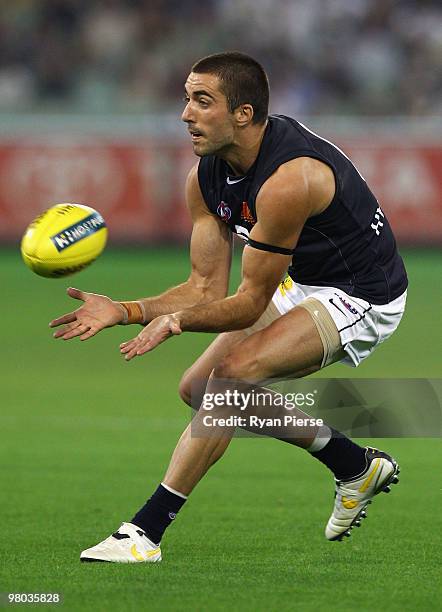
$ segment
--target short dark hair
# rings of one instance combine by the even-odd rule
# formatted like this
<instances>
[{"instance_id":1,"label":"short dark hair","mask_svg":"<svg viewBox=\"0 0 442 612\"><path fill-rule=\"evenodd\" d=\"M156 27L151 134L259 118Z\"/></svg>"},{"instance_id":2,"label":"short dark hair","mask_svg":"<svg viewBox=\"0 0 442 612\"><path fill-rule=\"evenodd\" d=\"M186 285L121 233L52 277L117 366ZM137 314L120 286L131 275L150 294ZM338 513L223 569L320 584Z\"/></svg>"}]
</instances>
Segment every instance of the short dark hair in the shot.
<instances>
[{"instance_id":1,"label":"short dark hair","mask_svg":"<svg viewBox=\"0 0 442 612\"><path fill-rule=\"evenodd\" d=\"M220 78L221 88L227 99L228 108L231 113L242 104L248 104L252 105L254 112L252 123L263 124L267 120L269 101L269 87L267 75L262 66L254 58L239 52L234 51L214 54L205 57L196 62L192 67L192 72L213 74Z\"/></svg>"}]
</instances>

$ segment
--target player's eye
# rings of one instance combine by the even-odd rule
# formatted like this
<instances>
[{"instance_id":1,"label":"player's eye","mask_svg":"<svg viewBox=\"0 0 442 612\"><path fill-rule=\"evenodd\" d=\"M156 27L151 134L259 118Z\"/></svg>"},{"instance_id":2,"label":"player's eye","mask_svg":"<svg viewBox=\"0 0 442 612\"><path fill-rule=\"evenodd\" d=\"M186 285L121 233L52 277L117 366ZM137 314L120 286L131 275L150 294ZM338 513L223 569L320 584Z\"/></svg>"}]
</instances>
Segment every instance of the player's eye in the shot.
<instances>
[{"instance_id":1,"label":"player's eye","mask_svg":"<svg viewBox=\"0 0 442 612\"><path fill-rule=\"evenodd\" d=\"M190 97L188 95L184 95L182 99L186 104L190 101Z\"/></svg>"}]
</instances>

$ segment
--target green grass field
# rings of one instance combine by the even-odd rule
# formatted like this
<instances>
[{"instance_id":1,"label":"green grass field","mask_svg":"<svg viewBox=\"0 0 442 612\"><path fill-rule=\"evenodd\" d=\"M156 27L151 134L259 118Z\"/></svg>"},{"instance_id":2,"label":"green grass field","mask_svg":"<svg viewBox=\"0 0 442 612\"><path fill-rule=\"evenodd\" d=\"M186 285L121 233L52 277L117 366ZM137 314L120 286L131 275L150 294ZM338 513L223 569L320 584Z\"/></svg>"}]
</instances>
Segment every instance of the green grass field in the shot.
<instances>
[{"instance_id":1,"label":"green grass field","mask_svg":"<svg viewBox=\"0 0 442 612\"><path fill-rule=\"evenodd\" d=\"M441 492L440 475L441 439L372 441L394 454L402 465L401 482L390 495L380 495L371 507L363 527L344 543L328 543L322 533L332 505L333 480L325 468L300 450L269 439L235 439L225 456L202 481L163 540L163 563L156 565L79 564L80 551L104 538L143 503L161 478L177 438L189 420L189 412L179 400L176 391L180 375L211 339L205 334L183 334L140 359L126 364L119 355L118 344L135 330L123 328L110 329L86 343L53 341L46 322L74 306L63 292L69 282L83 289L127 299L157 293L187 276L187 256L182 251L107 251L96 264L71 280L47 280L36 277L25 268L15 251L3 250L0 261L2 298L1 415L1 509L2 519L0 592L62 592L65 610L244 611L327 610L424 610L441 608L440 575ZM405 253L411 283L408 310L397 334L356 371L337 364L327 371L326 376L389 377L441 377L440 352L442 341L438 314L441 302L440 253L415 251Z\"/></svg>"}]
</instances>

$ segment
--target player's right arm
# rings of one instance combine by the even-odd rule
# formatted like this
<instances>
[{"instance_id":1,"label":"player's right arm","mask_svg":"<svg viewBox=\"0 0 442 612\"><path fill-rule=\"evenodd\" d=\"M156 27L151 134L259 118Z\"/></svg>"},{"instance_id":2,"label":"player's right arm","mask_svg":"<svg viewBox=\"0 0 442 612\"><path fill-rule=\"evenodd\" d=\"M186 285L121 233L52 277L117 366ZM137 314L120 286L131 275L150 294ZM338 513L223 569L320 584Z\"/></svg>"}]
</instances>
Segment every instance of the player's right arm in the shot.
<instances>
[{"instance_id":1,"label":"player's right arm","mask_svg":"<svg viewBox=\"0 0 442 612\"><path fill-rule=\"evenodd\" d=\"M146 323L161 315L174 312L175 304L187 304L191 306L208 303L223 298L227 295L230 272L232 249L232 235L227 225L211 213L208 209L201 192L198 179L196 164L189 173L186 183L186 201L192 219L193 227L190 246L191 273L186 282L170 289L159 296L146 298L139 300L144 310Z\"/></svg>"},{"instance_id":2,"label":"player's right arm","mask_svg":"<svg viewBox=\"0 0 442 612\"><path fill-rule=\"evenodd\" d=\"M134 302L124 302L129 305L138 306L138 312L142 313L143 322L147 323L156 317L183 309L221 299L227 295L232 251L232 237L229 228L208 210L200 190L197 173L197 166L194 166L188 176L186 183L186 199L193 223L190 251L191 271L187 281L155 297L143 298ZM124 323L128 315L128 311L121 303L106 296L81 291L70 287L67 292L70 297L84 301L81 307L52 321L49 327L65 326L54 333L54 337L66 340L79 336L81 340L89 339L104 328Z\"/></svg>"}]
</instances>

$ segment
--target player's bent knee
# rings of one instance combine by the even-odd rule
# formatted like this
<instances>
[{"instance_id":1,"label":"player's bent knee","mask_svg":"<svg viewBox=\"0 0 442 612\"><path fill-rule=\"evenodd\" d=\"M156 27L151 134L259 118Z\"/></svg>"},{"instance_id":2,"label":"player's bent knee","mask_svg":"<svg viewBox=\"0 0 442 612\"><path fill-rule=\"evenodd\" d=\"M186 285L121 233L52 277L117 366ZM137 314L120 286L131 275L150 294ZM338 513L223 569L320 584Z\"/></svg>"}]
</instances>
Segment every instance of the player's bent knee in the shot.
<instances>
[{"instance_id":1,"label":"player's bent knee","mask_svg":"<svg viewBox=\"0 0 442 612\"><path fill-rule=\"evenodd\" d=\"M178 388L179 395L183 402L189 406L197 410L200 407L207 383L206 378L198 378L194 373L192 368L189 368L183 375Z\"/></svg>"},{"instance_id":2,"label":"player's bent knee","mask_svg":"<svg viewBox=\"0 0 442 612\"><path fill-rule=\"evenodd\" d=\"M243 356L234 353L225 357L215 368L213 372L214 377L218 379L231 380L258 380L257 376L259 368L258 360L253 355Z\"/></svg>"},{"instance_id":3,"label":"player's bent knee","mask_svg":"<svg viewBox=\"0 0 442 612\"><path fill-rule=\"evenodd\" d=\"M179 384L178 391L180 397L183 402L189 406L191 406L191 388L190 377L187 376L187 373L185 373L182 378Z\"/></svg>"}]
</instances>

